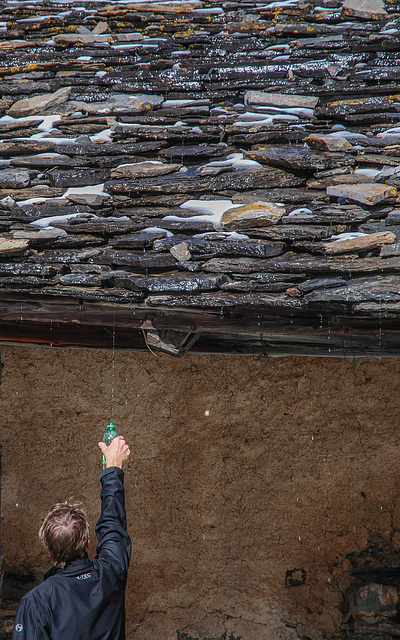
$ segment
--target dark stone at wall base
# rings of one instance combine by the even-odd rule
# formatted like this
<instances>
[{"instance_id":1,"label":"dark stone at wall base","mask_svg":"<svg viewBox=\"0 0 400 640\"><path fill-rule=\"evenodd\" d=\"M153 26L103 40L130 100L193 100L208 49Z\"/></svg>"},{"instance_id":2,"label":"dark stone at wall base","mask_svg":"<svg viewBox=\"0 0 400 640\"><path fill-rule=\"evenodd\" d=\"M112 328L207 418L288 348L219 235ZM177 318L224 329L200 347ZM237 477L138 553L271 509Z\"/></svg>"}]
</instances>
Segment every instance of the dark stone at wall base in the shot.
<instances>
[{"instance_id":1,"label":"dark stone at wall base","mask_svg":"<svg viewBox=\"0 0 400 640\"><path fill-rule=\"evenodd\" d=\"M301 568L294 568L296 569L287 570L286 573L285 582L286 586L291 587L296 587L301 586L305 584L306 576L306 571Z\"/></svg>"},{"instance_id":2,"label":"dark stone at wall base","mask_svg":"<svg viewBox=\"0 0 400 640\"><path fill-rule=\"evenodd\" d=\"M352 637L355 640L392 640L392 636L388 633L378 631L366 630L360 630L356 629Z\"/></svg>"}]
</instances>

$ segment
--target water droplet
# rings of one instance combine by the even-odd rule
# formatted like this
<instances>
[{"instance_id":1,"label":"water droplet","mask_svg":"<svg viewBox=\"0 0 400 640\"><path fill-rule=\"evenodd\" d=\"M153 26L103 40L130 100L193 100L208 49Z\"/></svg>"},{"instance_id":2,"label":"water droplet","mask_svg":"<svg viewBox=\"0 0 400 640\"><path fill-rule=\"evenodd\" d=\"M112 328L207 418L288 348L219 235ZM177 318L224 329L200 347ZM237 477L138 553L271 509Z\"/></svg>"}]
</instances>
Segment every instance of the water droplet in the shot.
<instances>
[{"instance_id":1,"label":"water droplet","mask_svg":"<svg viewBox=\"0 0 400 640\"><path fill-rule=\"evenodd\" d=\"M330 344L331 336L331 322L332 321L328 320L328 344ZM331 348L332 347L328 346L328 353L331 353Z\"/></svg>"},{"instance_id":2,"label":"water droplet","mask_svg":"<svg viewBox=\"0 0 400 640\"><path fill-rule=\"evenodd\" d=\"M115 372L115 323L116 325L115 318L115 314L116 310L114 302L113 309L113 318L112 341L112 382L111 387L112 385L111 394L111 411L110 415L114 414L113 413L114 392Z\"/></svg>"}]
</instances>

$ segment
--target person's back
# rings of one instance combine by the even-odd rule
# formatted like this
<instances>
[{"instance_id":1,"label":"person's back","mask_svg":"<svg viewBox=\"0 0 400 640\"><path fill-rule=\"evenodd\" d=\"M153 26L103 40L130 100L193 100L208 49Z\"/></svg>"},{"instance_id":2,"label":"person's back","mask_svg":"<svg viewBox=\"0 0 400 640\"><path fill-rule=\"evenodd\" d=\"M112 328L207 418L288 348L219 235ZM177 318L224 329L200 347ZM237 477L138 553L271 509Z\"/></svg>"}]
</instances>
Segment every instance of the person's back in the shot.
<instances>
[{"instance_id":1,"label":"person's back","mask_svg":"<svg viewBox=\"0 0 400 640\"><path fill-rule=\"evenodd\" d=\"M14 625L13 640L122 640L125 636L125 617L124 598L131 548L131 542L126 530L122 463L129 457L130 451L124 439L120 435L107 447L102 443L98 443L106 458L107 469L100 474L102 509L100 518L96 526L96 533L98 541L96 558L91 562L86 553L89 544L87 519L79 504L58 503L51 509L40 530L40 536L56 565L46 574L44 582L25 595L20 604Z\"/></svg>"}]
</instances>

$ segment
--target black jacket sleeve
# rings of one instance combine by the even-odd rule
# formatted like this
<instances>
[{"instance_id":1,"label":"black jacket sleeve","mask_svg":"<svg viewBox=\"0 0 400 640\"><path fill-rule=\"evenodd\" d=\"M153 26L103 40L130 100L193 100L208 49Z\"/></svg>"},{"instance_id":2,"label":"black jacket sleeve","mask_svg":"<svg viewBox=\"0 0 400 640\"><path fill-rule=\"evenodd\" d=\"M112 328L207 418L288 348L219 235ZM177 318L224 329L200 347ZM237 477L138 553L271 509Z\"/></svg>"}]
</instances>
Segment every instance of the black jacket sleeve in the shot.
<instances>
[{"instance_id":1,"label":"black jacket sleeve","mask_svg":"<svg viewBox=\"0 0 400 640\"><path fill-rule=\"evenodd\" d=\"M12 640L51 640L40 617L38 607L30 600L29 595L24 596L19 605L13 629Z\"/></svg>"},{"instance_id":2,"label":"black jacket sleeve","mask_svg":"<svg viewBox=\"0 0 400 640\"><path fill-rule=\"evenodd\" d=\"M98 542L96 560L110 564L113 568L121 577L125 577L128 569L131 552L131 541L127 531L124 492L124 472L119 467L111 467L100 473L100 480L102 484L101 495L101 515L96 526L96 534Z\"/></svg>"}]
</instances>

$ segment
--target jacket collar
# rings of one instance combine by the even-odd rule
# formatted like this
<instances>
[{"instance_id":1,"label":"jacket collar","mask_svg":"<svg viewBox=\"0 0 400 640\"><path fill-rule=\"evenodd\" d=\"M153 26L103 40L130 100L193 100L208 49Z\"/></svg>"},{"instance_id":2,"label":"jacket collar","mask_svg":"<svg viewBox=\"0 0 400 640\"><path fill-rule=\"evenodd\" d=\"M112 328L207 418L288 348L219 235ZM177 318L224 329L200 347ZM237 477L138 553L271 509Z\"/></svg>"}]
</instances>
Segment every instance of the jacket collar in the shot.
<instances>
[{"instance_id":1,"label":"jacket collar","mask_svg":"<svg viewBox=\"0 0 400 640\"><path fill-rule=\"evenodd\" d=\"M59 567L55 565L48 570L44 575L44 580L57 574L61 574L71 576L78 575L87 571L92 568L92 563L87 554L82 558L77 559L70 562L63 568Z\"/></svg>"}]
</instances>

